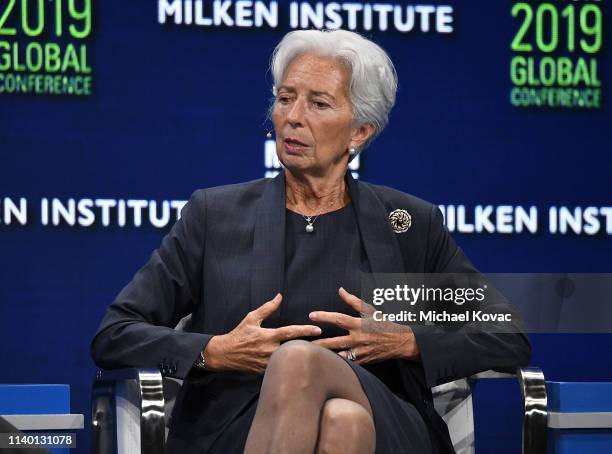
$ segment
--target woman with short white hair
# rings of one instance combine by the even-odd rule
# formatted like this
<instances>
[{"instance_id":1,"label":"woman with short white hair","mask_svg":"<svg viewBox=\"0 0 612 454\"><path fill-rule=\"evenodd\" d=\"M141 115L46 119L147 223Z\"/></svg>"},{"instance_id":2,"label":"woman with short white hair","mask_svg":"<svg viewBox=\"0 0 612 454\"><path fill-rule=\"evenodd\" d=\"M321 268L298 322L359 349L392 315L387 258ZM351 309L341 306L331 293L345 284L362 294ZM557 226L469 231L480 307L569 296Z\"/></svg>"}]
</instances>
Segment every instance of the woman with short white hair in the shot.
<instances>
[{"instance_id":1,"label":"woman with short white hair","mask_svg":"<svg viewBox=\"0 0 612 454\"><path fill-rule=\"evenodd\" d=\"M168 442L169 452L256 453L432 453L454 452L445 424L433 408L430 387L492 368L510 368L528 363L530 345L518 328L511 333L447 331L444 326L406 326L387 321L371 322L372 309L359 299L361 273L477 273L469 261L451 239L435 206L399 191L354 180L348 171L348 162L370 144L385 127L396 98L397 76L389 57L378 45L353 32L308 30L288 33L274 51L271 66L274 82L271 112L278 157L284 168L277 178L196 191L158 250L112 304L92 344L92 355L101 367L148 367L159 364L164 374L186 379L175 407ZM191 332L169 330L181 317L192 313Z\"/></svg>"}]
</instances>

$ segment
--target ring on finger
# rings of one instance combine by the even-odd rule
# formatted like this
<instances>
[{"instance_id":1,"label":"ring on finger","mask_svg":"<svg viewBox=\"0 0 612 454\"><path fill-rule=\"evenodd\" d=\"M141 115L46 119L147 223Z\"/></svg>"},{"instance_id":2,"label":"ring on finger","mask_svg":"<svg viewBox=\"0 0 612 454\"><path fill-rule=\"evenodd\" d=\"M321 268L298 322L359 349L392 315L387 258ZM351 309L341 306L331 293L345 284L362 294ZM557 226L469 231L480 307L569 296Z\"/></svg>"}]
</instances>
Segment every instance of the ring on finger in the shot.
<instances>
[{"instance_id":1,"label":"ring on finger","mask_svg":"<svg viewBox=\"0 0 612 454\"><path fill-rule=\"evenodd\" d=\"M352 348L347 350L347 357L350 361L354 361L353 362L357 360L357 357L353 349Z\"/></svg>"}]
</instances>

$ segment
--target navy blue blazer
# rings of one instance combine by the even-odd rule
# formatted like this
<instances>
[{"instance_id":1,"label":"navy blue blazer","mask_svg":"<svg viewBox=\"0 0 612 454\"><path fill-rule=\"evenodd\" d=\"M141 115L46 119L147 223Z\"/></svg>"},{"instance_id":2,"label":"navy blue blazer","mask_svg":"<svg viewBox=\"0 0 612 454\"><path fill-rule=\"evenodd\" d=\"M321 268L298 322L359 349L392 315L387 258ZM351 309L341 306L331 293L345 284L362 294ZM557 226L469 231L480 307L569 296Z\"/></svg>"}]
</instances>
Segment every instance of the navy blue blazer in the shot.
<instances>
[{"instance_id":1,"label":"navy blue blazer","mask_svg":"<svg viewBox=\"0 0 612 454\"><path fill-rule=\"evenodd\" d=\"M175 404L168 444L176 452L192 452L210 447L224 426L258 395L262 376L238 373L203 373L193 369L194 362L212 336L230 332L247 314L283 290L284 277L285 179L282 171L278 177L195 191L181 213L181 218L164 238L160 246L110 306L91 345L92 357L100 368L159 367L164 375L186 379ZM432 204L396 190L355 180L347 172L347 181L368 260L373 273L473 273L477 271L453 240L444 226L441 212ZM492 368L509 370L529 362L530 346L525 335L446 331L443 325L413 326L422 361L396 360L407 399L418 409L429 430L435 452L453 452L447 428L432 406L431 387ZM412 215L412 227L400 235L393 232L387 217L394 209L404 209ZM191 332L180 332L173 329L181 319L192 313ZM263 323L267 327L279 326L278 314L274 314Z\"/></svg>"}]
</instances>

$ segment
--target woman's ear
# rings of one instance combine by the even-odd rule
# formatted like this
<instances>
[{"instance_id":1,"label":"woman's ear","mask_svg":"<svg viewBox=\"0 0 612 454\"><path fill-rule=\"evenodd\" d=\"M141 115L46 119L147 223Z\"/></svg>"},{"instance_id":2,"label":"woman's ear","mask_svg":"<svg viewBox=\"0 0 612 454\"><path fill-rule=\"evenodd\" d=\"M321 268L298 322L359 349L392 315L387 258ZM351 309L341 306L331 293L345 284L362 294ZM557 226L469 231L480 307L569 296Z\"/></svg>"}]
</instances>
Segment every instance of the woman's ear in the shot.
<instances>
[{"instance_id":1,"label":"woman's ear","mask_svg":"<svg viewBox=\"0 0 612 454\"><path fill-rule=\"evenodd\" d=\"M350 147L360 149L365 142L373 135L375 131L375 127L370 123L364 123L355 129L351 137L351 142Z\"/></svg>"}]
</instances>

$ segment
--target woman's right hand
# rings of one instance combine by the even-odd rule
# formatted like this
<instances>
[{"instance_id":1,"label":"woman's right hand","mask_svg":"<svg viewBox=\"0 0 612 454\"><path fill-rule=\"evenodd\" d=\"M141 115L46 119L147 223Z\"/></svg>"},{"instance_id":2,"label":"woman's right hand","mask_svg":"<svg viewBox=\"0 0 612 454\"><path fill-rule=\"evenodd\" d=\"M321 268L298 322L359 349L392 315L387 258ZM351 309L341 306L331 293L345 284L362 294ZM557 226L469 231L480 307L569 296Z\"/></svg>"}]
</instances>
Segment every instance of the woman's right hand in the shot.
<instances>
[{"instance_id":1,"label":"woman's right hand","mask_svg":"<svg viewBox=\"0 0 612 454\"><path fill-rule=\"evenodd\" d=\"M318 336L322 333L319 327L312 325L293 325L271 329L261 327L262 322L269 316L278 309L282 300L282 295L279 293L271 300L247 314L237 327L227 334L214 336L209 341L204 351L206 362L206 369L213 371L226 371L231 370L261 374L265 371L269 358L279 346L283 342L297 338L309 336Z\"/></svg>"}]
</instances>

